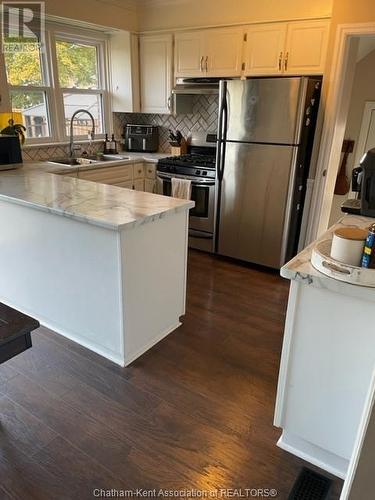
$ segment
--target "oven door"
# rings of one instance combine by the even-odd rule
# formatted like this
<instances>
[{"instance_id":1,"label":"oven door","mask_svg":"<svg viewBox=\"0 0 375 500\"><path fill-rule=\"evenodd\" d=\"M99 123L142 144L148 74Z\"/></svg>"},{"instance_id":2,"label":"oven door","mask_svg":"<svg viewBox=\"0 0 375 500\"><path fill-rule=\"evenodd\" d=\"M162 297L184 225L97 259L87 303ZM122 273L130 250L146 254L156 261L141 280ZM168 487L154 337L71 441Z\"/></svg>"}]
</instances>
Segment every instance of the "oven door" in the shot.
<instances>
[{"instance_id":1,"label":"oven door","mask_svg":"<svg viewBox=\"0 0 375 500\"><path fill-rule=\"evenodd\" d=\"M216 183L214 179L204 179L191 176L187 176L162 173L158 172L157 177L158 193L167 196L171 196L171 181L172 177L188 179L192 181L191 199L195 202L195 207L190 210L190 216L189 225L190 233L198 234L200 232L213 234L215 223L215 191Z\"/></svg>"}]
</instances>

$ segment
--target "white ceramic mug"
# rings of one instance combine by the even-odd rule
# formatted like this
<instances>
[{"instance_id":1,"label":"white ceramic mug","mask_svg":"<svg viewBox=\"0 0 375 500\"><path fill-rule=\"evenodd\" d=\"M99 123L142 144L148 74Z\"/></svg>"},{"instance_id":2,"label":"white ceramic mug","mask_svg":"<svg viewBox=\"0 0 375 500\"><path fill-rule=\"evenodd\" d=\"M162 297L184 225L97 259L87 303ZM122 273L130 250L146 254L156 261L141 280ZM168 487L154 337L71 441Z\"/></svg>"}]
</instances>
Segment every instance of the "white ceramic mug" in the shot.
<instances>
[{"instance_id":1,"label":"white ceramic mug","mask_svg":"<svg viewBox=\"0 0 375 500\"><path fill-rule=\"evenodd\" d=\"M367 235L367 230L365 229L354 227L342 227L334 231L330 255L334 259L340 262L353 266L360 266L364 245Z\"/></svg>"}]
</instances>

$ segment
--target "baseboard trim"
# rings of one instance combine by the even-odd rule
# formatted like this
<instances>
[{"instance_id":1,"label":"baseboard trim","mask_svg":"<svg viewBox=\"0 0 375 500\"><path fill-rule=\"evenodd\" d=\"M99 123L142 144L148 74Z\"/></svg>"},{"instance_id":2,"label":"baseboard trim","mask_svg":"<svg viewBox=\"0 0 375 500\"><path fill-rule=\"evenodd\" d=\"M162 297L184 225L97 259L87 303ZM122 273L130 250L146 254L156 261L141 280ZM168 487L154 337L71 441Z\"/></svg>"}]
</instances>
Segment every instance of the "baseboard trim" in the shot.
<instances>
[{"instance_id":1,"label":"baseboard trim","mask_svg":"<svg viewBox=\"0 0 375 500\"><path fill-rule=\"evenodd\" d=\"M167 336L179 327L182 323L178 320L176 324L168 328L160 334L159 334L147 343L146 345L136 352L125 357L125 362L124 366L127 366L138 358ZM125 342L125 350L126 348L126 340Z\"/></svg>"},{"instance_id":2,"label":"baseboard trim","mask_svg":"<svg viewBox=\"0 0 375 500\"><path fill-rule=\"evenodd\" d=\"M324 450L313 444L289 433L284 431L277 443L277 446L286 451L295 455L327 472L345 480L349 463L350 462L334 454Z\"/></svg>"}]
</instances>

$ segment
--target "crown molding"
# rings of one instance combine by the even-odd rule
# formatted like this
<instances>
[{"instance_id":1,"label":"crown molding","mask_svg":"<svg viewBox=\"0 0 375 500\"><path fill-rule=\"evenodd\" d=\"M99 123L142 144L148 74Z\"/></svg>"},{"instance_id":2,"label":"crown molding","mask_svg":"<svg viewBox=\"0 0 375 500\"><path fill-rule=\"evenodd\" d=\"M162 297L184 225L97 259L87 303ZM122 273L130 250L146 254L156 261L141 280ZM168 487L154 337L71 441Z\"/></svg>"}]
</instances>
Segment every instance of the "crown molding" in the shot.
<instances>
[{"instance_id":1,"label":"crown molding","mask_svg":"<svg viewBox=\"0 0 375 500\"><path fill-rule=\"evenodd\" d=\"M173 5L173 6L185 4L189 3L189 0L135 0L136 4L138 8L146 6L166 6Z\"/></svg>"}]
</instances>

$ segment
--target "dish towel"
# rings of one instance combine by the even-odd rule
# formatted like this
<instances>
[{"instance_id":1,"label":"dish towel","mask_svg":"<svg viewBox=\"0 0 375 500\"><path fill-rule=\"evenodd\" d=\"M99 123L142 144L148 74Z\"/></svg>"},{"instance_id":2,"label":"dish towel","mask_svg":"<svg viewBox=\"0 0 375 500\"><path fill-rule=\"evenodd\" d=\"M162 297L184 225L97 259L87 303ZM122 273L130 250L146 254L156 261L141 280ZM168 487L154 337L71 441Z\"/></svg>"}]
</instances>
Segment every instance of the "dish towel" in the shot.
<instances>
[{"instance_id":1,"label":"dish towel","mask_svg":"<svg viewBox=\"0 0 375 500\"><path fill-rule=\"evenodd\" d=\"M171 187L171 191L172 197L186 200L190 200L191 198L191 180L178 178L172 178L171 183L172 183Z\"/></svg>"}]
</instances>

